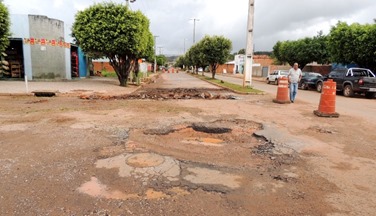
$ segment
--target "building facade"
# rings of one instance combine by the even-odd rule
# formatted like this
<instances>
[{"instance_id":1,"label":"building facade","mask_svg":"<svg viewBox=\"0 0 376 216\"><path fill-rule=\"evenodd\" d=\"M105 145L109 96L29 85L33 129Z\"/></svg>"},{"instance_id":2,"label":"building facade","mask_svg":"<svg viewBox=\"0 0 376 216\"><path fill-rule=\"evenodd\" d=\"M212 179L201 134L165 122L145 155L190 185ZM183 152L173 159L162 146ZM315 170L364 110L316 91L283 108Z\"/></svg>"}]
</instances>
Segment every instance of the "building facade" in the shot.
<instances>
[{"instance_id":1,"label":"building facade","mask_svg":"<svg viewBox=\"0 0 376 216\"><path fill-rule=\"evenodd\" d=\"M73 77L84 77L88 76L88 60L82 51L79 47L73 46L65 40L69 35L65 30L65 25L63 21L49 18L45 16L37 15L11 15L11 28L10 45L5 52L6 54L5 60L9 62L9 71L3 74L3 78L15 79L18 78L22 79L26 76L28 80L69 80Z\"/></svg>"}]
</instances>

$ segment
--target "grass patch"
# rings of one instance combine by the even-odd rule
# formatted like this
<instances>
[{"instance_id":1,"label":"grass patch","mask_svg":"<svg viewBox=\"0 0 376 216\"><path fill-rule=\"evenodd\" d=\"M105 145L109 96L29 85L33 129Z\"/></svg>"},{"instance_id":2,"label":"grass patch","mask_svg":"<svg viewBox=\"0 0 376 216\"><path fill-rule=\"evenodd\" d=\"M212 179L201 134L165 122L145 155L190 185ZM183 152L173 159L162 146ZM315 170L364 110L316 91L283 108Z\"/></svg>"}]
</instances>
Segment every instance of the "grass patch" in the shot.
<instances>
[{"instance_id":1,"label":"grass patch","mask_svg":"<svg viewBox=\"0 0 376 216\"><path fill-rule=\"evenodd\" d=\"M212 77L208 77L200 75L193 75L196 77L202 80L205 80L212 83L232 90L237 92L244 93L253 93L258 94L263 93L263 91L256 89L253 88L249 86L244 87L241 85L230 83L222 80L214 79L210 78Z\"/></svg>"},{"instance_id":2,"label":"grass patch","mask_svg":"<svg viewBox=\"0 0 376 216\"><path fill-rule=\"evenodd\" d=\"M103 70L101 73L103 77L117 77L117 74L114 72L110 72Z\"/></svg>"}]
</instances>

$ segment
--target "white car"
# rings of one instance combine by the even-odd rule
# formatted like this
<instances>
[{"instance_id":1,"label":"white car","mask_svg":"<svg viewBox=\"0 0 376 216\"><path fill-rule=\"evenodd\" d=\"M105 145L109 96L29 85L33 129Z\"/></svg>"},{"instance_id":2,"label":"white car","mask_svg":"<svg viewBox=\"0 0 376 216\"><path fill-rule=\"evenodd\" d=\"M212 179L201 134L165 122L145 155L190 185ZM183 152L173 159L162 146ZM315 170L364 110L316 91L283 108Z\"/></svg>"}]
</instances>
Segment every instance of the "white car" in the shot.
<instances>
[{"instance_id":1,"label":"white car","mask_svg":"<svg viewBox=\"0 0 376 216\"><path fill-rule=\"evenodd\" d=\"M289 72L290 71L284 70L276 70L271 73L270 73L266 79L266 81L268 84L272 82L275 84L278 84L278 79L282 77L287 77Z\"/></svg>"}]
</instances>

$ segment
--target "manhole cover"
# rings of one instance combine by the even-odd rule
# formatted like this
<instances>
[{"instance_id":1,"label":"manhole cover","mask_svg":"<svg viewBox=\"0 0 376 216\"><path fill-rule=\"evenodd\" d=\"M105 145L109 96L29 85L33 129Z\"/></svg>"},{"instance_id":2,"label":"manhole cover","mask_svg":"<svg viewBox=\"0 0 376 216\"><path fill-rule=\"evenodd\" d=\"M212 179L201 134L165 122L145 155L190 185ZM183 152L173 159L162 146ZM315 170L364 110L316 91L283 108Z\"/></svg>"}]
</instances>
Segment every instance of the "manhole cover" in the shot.
<instances>
[{"instance_id":1,"label":"manhole cover","mask_svg":"<svg viewBox=\"0 0 376 216\"><path fill-rule=\"evenodd\" d=\"M142 153L131 156L127 159L126 163L131 166L134 167L138 168L153 167L160 165L163 163L164 163L164 159L162 156L154 154L148 153Z\"/></svg>"}]
</instances>

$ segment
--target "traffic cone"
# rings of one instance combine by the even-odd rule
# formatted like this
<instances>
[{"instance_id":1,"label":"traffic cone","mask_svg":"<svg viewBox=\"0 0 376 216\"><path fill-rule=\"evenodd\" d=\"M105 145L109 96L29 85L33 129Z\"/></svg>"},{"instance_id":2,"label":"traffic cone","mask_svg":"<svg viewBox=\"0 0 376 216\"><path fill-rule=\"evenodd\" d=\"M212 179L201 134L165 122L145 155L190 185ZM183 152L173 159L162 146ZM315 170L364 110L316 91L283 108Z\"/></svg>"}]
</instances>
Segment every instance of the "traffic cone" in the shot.
<instances>
[{"instance_id":1,"label":"traffic cone","mask_svg":"<svg viewBox=\"0 0 376 216\"><path fill-rule=\"evenodd\" d=\"M281 104L284 104L291 103L290 99L289 98L288 80L288 78L287 77L283 77L278 80L278 86L277 95L276 99L273 100L273 102Z\"/></svg>"},{"instance_id":2,"label":"traffic cone","mask_svg":"<svg viewBox=\"0 0 376 216\"><path fill-rule=\"evenodd\" d=\"M319 109L314 111L314 114L320 117L331 117L338 118L339 114L335 112L336 96L336 83L335 81L334 83L332 79L327 80L329 81L324 82L321 94L320 103L318 108Z\"/></svg>"}]
</instances>

